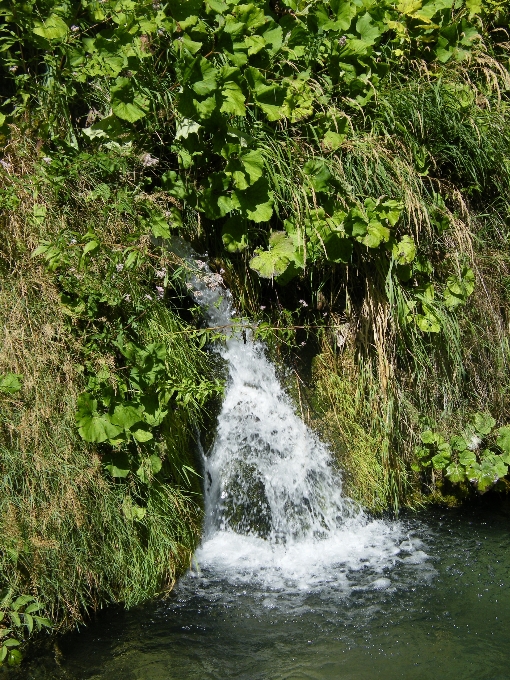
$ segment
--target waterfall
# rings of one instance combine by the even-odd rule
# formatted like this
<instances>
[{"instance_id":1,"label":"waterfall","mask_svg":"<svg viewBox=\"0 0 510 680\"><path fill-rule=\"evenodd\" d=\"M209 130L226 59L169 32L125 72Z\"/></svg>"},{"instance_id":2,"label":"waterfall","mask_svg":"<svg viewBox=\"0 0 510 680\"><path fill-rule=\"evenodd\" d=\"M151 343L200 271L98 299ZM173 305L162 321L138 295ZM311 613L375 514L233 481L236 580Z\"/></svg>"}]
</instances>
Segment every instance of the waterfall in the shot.
<instances>
[{"instance_id":1,"label":"waterfall","mask_svg":"<svg viewBox=\"0 0 510 680\"><path fill-rule=\"evenodd\" d=\"M334 583L336 588L348 587L349 573L366 569L376 577L372 582L374 588L388 588L392 580L380 576L398 560L411 559L416 563L426 558L417 540L409 541L399 523L371 519L351 500L343 494L341 474L335 467L329 450L299 417L277 378L274 365L268 360L263 343L254 340L251 332L229 332L226 342L215 347L228 365L228 380L214 441L209 451L203 452L205 509L204 541L196 554L198 573L215 572L235 582L257 583L268 589L308 589ZM203 308L206 322L210 327L231 329L234 312L231 295L223 286L221 275L212 273L204 262L187 250L183 253L192 268L187 285L196 302Z\"/></svg>"}]
</instances>

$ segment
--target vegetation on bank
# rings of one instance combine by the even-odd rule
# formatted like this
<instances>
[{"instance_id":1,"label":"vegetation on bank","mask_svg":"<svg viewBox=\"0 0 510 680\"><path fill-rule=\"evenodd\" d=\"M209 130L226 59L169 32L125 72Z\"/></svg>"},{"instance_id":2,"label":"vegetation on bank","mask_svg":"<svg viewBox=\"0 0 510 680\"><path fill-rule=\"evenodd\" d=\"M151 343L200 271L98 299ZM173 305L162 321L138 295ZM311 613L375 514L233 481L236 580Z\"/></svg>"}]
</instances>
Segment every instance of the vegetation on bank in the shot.
<instances>
[{"instance_id":1,"label":"vegetation on bank","mask_svg":"<svg viewBox=\"0 0 510 680\"><path fill-rule=\"evenodd\" d=\"M29 0L2 6L0 130L4 147L0 162L2 238L0 245L0 580L12 598L24 593L45 604L47 616L63 628L79 620L86 611L118 600L130 605L168 589L187 563L200 532L200 487L192 444L222 383L203 344L210 338L186 290L187 265L172 250L172 235L180 235L204 253L235 296L240 313L253 319L274 353L296 369L292 379L303 416L329 440L345 473L349 493L374 510L485 491L507 475L509 402L510 228L509 19L507 3L496 0L313 0L169 2ZM15 634L0 622L4 638ZM306 370L297 360L309 356Z\"/></svg>"}]
</instances>

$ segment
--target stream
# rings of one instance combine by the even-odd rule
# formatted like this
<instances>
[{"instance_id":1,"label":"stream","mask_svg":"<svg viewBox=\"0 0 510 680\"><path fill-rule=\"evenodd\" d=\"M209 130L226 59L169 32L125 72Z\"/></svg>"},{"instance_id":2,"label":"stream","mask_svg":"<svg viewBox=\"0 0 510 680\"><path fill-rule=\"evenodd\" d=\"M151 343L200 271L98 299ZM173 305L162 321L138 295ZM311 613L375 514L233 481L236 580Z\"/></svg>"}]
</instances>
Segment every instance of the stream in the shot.
<instances>
[{"instance_id":1,"label":"stream","mask_svg":"<svg viewBox=\"0 0 510 680\"><path fill-rule=\"evenodd\" d=\"M106 612L79 634L68 635L61 642L61 671L64 678L98 680L320 679L365 680L380 678L510 680L510 543L507 512L487 508L428 512L395 520L371 518L343 494L341 475L333 466L328 448L302 422L280 384L261 344L237 333L216 349L228 365L229 379L213 445L202 454L206 519L203 539L190 570L167 599L127 612L117 609ZM202 260L196 260L189 285L210 326L227 326L234 313L228 293Z\"/></svg>"}]
</instances>

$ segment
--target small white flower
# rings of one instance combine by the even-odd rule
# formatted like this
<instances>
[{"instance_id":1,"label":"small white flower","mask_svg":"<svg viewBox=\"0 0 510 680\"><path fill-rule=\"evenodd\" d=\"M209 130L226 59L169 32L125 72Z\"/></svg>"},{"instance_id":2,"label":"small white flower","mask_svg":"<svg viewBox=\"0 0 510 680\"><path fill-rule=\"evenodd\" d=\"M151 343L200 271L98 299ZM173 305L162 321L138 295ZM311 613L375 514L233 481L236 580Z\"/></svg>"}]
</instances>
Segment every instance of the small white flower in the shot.
<instances>
[{"instance_id":1,"label":"small white flower","mask_svg":"<svg viewBox=\"0 0 510 680\"><path fill-rule=\"evenodd\" d=\"M156 290L158 299L162 299L164 296L164 288L161 286L156 286Z\"/></svg>"},{"instance_id":2,"label":"small white flower","mask_svg":"<svg viewBox=\"0 0 510 680\"><path fill-rule=\"evenodd\" d=\"M49 164L52 162L52 159L49 157L46 156L41 159L46 163Z\"/></svg>"},{"instance_id":3,"label":"small white flower","mask_svg":"<svg viewBox=\"0 0 510 680\"><path fill-rule=\"evenodd\" d=\"M468 449L472 451L476 451L479 447L481 443L481 438L476 435L473 435L467 447Z\"/></svg>"},{"instance_id":4,"label":"small white flower","mask_svg":"<svg viewBox=\"0 0 510 680\"><path fill-rule=\"evenodd\" d=\"M155 273L156 278L160 278L161 279L165 278L167 271L166 269L161 269L163 270L156 270Z\"/></svg>"},{"instance_id":5,"label":"small white flower","mask_svg":"<svg viewBox=\"0 0 510 680\"><path fill-rule=\"evenodd\" d=\"M304 341L300 343L301 348L302 347L306 345L306 341Z\"/></svg>"},{"instance_id":6,"label":"small white flower","mask_svg":"<svg viewBox=\"0 0 510 680\"><path fill-rule=\"evenodd\" d=\"M140 156L140 160L141 162L144 167L152 167L158 164L160 160L152 156L148 153L145 153Z\"/></svg>"},{"instance_id":7,"label":"small white flower","mask_svg":"<svg viewBox=\"0 0 510 680\"><path fill-rule=\"evenodd\" d=\"M152 301L152 299L153 299L151 295L147 294L145 294L144 297L144 299L146 299L150 301Z\"/></svg>"},{"instance_id":8,"label":"small white flower","mask_svg":"<svg viewBox=\"0 0 510 680\"><path fill-rule=\"evenodd\" d=\"M222 268L221 268L219 273L221 274L219 275L223 275L225 272L226 271Z\"/></svg>"},{"instance_id":9,"label":"small white flower","mask_svg":"<svg viewBox=\"0 0 510 680\"><path fill-rule=\"evenodd\" d=\"M308 307L308 303L304 300L299 300L299 303L304 307Z\"/></svg>"},{"instance_id":10,"label":"small white flower","mask_svg":"<svg viewBox=\"0 0 510 680\"><path fill-rule=\"evenodd\" d=\"M128 302L132 301L131 300L131 298L130 294L126 294L123 299Z\"/></svg>"},{"instance_id":11,"label":"small white flower","mask_svg":"<svg viewBox=\"0 0 510 680\"><path fill-rule=\"evenodd\" d=\"M199 269L203 269L207 266L205 262L201 260L196 260L196 264Z\"/></svg>"},{"instance_id":12,"label":"small white flower","mask_svg":"<svg viewBox=\"0 0 510 680\"><path fill-rule=\"evenodd\" d=\"M202 295L203 295L201 291L195 291L195 293L194 293L196 297L202 297Z\"/></svg>"},{"instance_id":13,"label":"small white flower","mask_svg":"<svg viewBox=\"0 0 510 680\"><path fill-rule=\"evenodd\" d=\"M79 30L79 26L75 25L72 25L70 28L71 31L74 32L80 31Z\"/></svg>"},{"instance_id":14,"label":"small white flower","mask_svg":"<svg viewBox=\"0 0 510 680\"><path fill-rule=\"evenodd\" d=\"M18 67L17 65L14 65L8 68L9 72L14 73L17 71Z\"/></svg>"},{"instance_id":15,"label":"small white flower","mask_svg":"<svg viewBox=\"0 0 510 680\"><path fill-rule=\"evenodd\" d=\"M116 270L117 272L121 272L124 268L124 264L120 263L116 264Z\"/></svg>"},{"instance_id":16,"label":"small white flower","mask_svg":"<svg viewBox=\"0 0 510 680\"><path fill-rule=\"evenodd\" d=\"M192 290L193 289L193 285L189 282L188 283L187 281L186 286L188 289L188 290Z\"/></svg>"},{"instance_id":17,"label":"small white flower","mask_svg":"<svg viewBox=\"0 0 510 680\"><path fill-rule=\"evenodd\" d=\"M9 170L11 168L11 164L3 160L0 160L0 164L5 170Z\"/></svg>"},{"instance_id":18,"label":"small white flower","mask_svg":"<svg viewBox=\"0 0 510 680\"><path fill-rule=\"evenodd\" d=\"M263 312L266 308L266 306L262 305L260 307L261 312L262 310Z\"/></svg>"},{"instance_id":19,"label":"small white flower","mask_svg":"<svg viewBox=\"0 0 510 680\"><path fill-rule=\"evenodd\" d=\"M69 245L75 245L77 242L78 241L74 238L73 238L69 241Z\"/></svg>"}]
</instances>

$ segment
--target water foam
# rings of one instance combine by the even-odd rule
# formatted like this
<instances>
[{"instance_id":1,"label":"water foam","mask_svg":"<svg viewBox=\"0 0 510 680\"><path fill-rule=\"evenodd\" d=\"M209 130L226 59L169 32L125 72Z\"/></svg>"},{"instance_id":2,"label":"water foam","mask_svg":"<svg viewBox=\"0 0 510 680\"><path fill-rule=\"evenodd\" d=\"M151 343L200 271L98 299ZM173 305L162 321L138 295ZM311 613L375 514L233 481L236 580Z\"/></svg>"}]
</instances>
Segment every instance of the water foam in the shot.
<instances>
[{"instance_id":1,"label":"water foam","mask_svg":"<svg viewBox=\"0 0 510 680\"><path fill-rule=\"evenodd\" d=\"M193 575L216 574L234 583L254 585L273 590L316 590L328 586L348 590L353 575L362 571L370 575L375 590L390 587L387 572L398 562L421 563L426 558L417 541L408 540L402 523L371 519L351 500L342 493L341 475L333 466L329 450L296 414L291 402L278 381L274 365L268 360L262 343L254 341L249 330L243 335L240 331L231 333L225 344L216 347L228 366L229 378L213 445L203 456L206 518L203 542L196 555L198 567ZM203 307L208 324L214 327L231 328L234 314L230 293L223 288L220 275L211 273L204 261L190 258L188 251L188 261L193 263L188 285L198 304Z\"/></svg>"}]
</instances>

